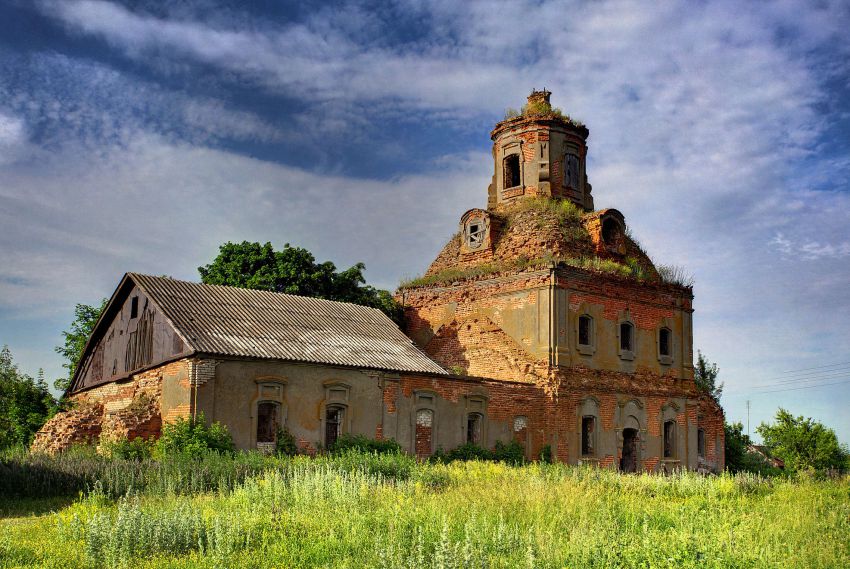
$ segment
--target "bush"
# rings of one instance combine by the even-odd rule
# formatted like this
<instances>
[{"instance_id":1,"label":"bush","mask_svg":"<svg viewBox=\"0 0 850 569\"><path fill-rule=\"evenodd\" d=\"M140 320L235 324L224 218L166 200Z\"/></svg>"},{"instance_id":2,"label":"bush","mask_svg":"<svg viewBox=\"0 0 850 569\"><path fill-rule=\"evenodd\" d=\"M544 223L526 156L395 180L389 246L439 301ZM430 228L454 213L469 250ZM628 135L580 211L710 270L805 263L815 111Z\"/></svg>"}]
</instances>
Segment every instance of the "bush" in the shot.
<instances>
[{"instance_id":1,"label":"bush","mask_svg":"<svg viewBox=\"0 0 850 569\"><path fill-rule=\"evenodd\" d=\"M542 447L540 452L539 459L542 463L552 464L553 462L552 450L551 445L547 444Z\"/></svg>"},{"instance_id":2,"label":"bush","mask_svg":"<svg viewBox=\"0 0 850 569\"><path fill-rule=\"evenodd\" d=\"M159 457L163 457L180 454L198 458L211 451L223 454L233 453L235 449L232 439L227 427L216 421L207 427L204 414L200 413L196 418L180 418L176 422L163 425L161 435L155 446L155 454Z\"/></svg>"},{"instance_id":3,"label":"bush","mask_svg":"<svg viewBox=\"0 0 850 569\"><path fill-rule=\"evenodd\" d=\"M525 450L521 444L515 440L506 444L499 441L496 442L493 454L494 460L503 462L514 465L522 465L525 461Z\"/></svg>"},{"instance_id":4,"label":"bush","mask_svg":"<svg viewBox=\"0 0 850 569\"><path fill-rule=\"evenodd\" d=\"M285 427L281 429L278 429L277 433L275 449L276 454L287 456L294 456L298 454L299 450L294 437Z\"/></svg>"},{"instance_id":5,"label":"bush","mask_svg":"<svg viewBox=\"0 0 850 569\"><path fill-rule=\"evenodd\" d=\"M393 439L375 440L362 435L343 434L328 449L329 453L336 454L352 451L358 451L366 453L389 454L400 454L402 451L401 446Z\"/></svg>"},{"instance_id":6,"label":"bush","mask_svg":"<svg viewBox=\"0 0 850 569\"><path fill-rule=\"evenodd\" d=\"M135 460L139 461L151 457L154 445L154 440L148 441L141 437L137 437L131 440L125 438L113 441L101 442L101 451L104 455L114 459Z\"/></svg>"}]
</instances>

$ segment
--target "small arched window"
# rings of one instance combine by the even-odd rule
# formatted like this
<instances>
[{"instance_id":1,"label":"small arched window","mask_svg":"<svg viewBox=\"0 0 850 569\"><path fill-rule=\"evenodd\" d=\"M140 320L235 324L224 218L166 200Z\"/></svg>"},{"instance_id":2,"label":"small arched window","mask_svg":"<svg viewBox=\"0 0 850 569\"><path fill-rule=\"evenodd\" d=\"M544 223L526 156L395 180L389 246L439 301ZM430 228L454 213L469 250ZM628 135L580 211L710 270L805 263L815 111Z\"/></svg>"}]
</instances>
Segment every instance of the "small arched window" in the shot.
<instances>
[{"instance_id":1,"label":"small arched window","mask_svg":"<svg viewBox=\"0 0 850 569\"><path fill-rule=\"evenodd\" d=\"M622 322L620 325L620 350L623 352L632 352L634 343L633 334L633 325L629 322Z\"/></svg>"},{"instance_id":2,"label":"small arched window","mask_svg":"<svg viewBox=\"0 0 850 569\"><path fill-rule=\"evenodd\" d=\"M343 422L344 418L344 408L339 406L330 406L326 409L325 426L325 444L326 448L331 447L338 439L342 433Z\"/></svg>"},{"instance_id":3,"label":"small arched window","mask_svg":"<svg viewBox=\"0 0 850 569\"><path fill-rule=\"evenodd\" d=\"M470 413L467 417L467 430L466 443L481 445L483 416L478 413Z\"/></svg>"},{"instance_id":4,"label":"small arched window","mask_svg":"<svg viewBox=\"0 0 850 569\"><path fill-rule=\"evenodd\" d=\"M571 153L566 153L564 161L564 186L575 190L579 190L579 171L580 161L578 156Z\"/></svg>"},{"instance_id":5,"label":"small arched window","mask_svg":"<svg viewBox=\"0 0 850 569\"><path fill-rule=\"evenodd\" d=\"M670 356L672 352L671 347L671 332L667 327L659 329L659 356Z\"/></svg>"},{"instance_id":6,"label":"small arched window","mask_svg":"<svg viewBox=\"0 0 850 569\"><path fill-rule=\"evenodd\" d=\"M664 422L663 429L663 458L673 458L675 455L675 421L669 420Z\"/></svg>"},{"instance_id":7,"label":"small arched window","mask_svg":"<svg viewBox=\"0 0 850 569\"><path fill-rule=\"evenodd\" d=\"M593 335L593 319L587 315L583 315L579 317L578 324L578 344L584 346L590 346L592 343Z\"/></svg>"},{"instance_id":8,"label":"small arched window","mask_svg":"<svg viewBox=\"0 0 850 569\"><path fill-rule=\"evenodd\" d=\"M521 185L520 167L519 154L512 154L504 158L504 187L509 188L516 187Z\"/></svg>"},{"instance_id":9,"label":"small arched window","mask_svg":"<svg viewBox=\"0 0 850 569\"><path fill-rule=\"evenodd\" d=\"M697 453L699 457L705 457L705 433L703 429L698 429L697 434Z\"/></svg>"},{"instance_id":10,"label":"small arched window","mask_svg":"<svg viewBox=\"0 0 850 569\"><path fill-rule=\"evenodd\" d=\"M613 218L609 217L603 221L601 232L603 242L609 246L614 246L619 239L622 231L619 223Z\"/></svg>"},{"instance_id":11,"label":"small arched window","mask_svg":"<svg viewBox=\"0 0 850 569\"><path fill-rule=\"evenodd\" d=\"M581 435L581 454L584 456L591 456L595 455L596 418L593 416L582 416Z\"/></svg>"}]
</instances>

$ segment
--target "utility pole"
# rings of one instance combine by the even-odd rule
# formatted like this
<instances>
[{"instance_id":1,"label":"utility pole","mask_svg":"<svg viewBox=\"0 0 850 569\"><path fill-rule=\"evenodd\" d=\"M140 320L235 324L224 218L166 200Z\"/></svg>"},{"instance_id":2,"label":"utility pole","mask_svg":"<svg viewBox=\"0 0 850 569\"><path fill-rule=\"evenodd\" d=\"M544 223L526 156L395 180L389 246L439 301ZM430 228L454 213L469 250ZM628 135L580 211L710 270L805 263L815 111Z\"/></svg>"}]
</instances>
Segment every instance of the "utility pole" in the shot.
<instances>
[{"instance_id":1,"label":"utility pole","mask_svg":"<svg viewBox=\"0 0 850 569\"><path fill-rule=\"evenodd\" d=\"M746 400L747 416L747 435L749 438L750 434L750 404L751 406L750 400Z\"/></svg>"}]
</instances>

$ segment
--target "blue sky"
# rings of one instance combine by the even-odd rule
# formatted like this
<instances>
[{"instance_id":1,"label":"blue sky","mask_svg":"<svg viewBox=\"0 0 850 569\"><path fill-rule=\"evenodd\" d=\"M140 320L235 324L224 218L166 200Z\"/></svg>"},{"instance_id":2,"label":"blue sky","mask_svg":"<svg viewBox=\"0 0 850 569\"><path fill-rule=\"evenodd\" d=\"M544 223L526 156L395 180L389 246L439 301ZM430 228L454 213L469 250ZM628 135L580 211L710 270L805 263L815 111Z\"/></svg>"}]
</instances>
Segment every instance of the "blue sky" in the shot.
<instances>
[{"instance_id":1,"label":"blue sky","mask_svg":"<svg viewBox=\"0 0 850 569\"><path fill-rule=\"evenodd\" d=\"M507 107L519 107L532 87L552 89L554 104L590 126L588 173L598 207L617 207L655 260L682 265L695 276L695 345L719 364L726 389L723 400L729 420L746 420L745 400L752 401L751 425L770 419L779 406L825 422L850 443L850 293L850 9L846 2L455 2L181 2L5 1L0 6L0 344L8 344L25 372L44 367L50 379L61 374L61 361L53 351L78 302L93 303L110 294L124 271L137 271L197 280L196 267L211 260L222 242L242 239L298 244L343 268L363 260L370 283L387 288L424 270L469 207L484 207L491 165L489 131Z\"/></svg>"}]
</instances>

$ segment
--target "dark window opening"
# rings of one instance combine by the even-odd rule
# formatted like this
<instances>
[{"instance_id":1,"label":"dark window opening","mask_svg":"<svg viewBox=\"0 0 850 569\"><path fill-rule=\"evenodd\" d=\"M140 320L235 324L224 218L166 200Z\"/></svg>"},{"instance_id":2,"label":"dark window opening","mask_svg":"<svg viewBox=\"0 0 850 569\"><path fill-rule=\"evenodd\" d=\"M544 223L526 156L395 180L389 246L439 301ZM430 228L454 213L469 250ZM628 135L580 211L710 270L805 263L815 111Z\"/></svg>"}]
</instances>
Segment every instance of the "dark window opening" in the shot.
<instances>
[{"instance_id":1,"label":"dark window opening","mask_svg":"<svg viewBox=\"0 0 850 569\"><path fill-rule=\"evenodd\" d=\"M578 330L579 344L584 345L591 345L591 331L592 321L591 317L587 316L580 316L578 324L579 324Z\"/></svg>"},{"instance_id":2,"label":"dark window opening","mask_svg":"<svg viewBox=\"0 0 850 569\"><path fill-rule=\"evenodd\" d=\"M343 409L336 407L332 408L328 408L326 412L326 429L325 444L326 448L331 447L338 439L341 433L343 418Z\"/></svg>"},{"instance_id":3,"label":"dark window opening","mask_svg":"<svg viewBox=\"0 0 850 569\"><path fill-rule=\"evenodd\" d=\"M622 351L632 351L633 347L633 328L631 324L626 322L620 324L620 347Z\"/></svg>"},{"instance_id":4,"label":"dark window opening","mask_svg":"<svg viewBox=\"0 0 850 569\"><path fill-rule=\"evenodd\" d=\"M467 423L467 443L479 445L481 444L481 438L482 416L477 413L468 414Z\"/></svg>"},{"instance_id":5,"label":"dark window opening","mask_svg":"<svg viewBox=\"0 0 850 569\"><path fill-rule=\"evenodd\" d=\"M670 330L666 328L662 328L659 333L659 352L661 356L670 356L671 352L670 345L670 340L671 334Z\"/></svg>"},{"instance_id":6,"label":"dark window opening","mask_svg":"<svg viewBox=\"0 0 850 569\"><path fill-rule=\"evenodd\" d=\"M703 457L705 456L705 434L703 429L698 429L697 434L697 446L698 456Z\"/></svg>"},{"instance_id":7,"label":"dark window opening","mask_svg":"<svg viewBox=\"0 0 850 569\"><path fill-rule=\"evenodd\" d=\"M506 157L504 160L504 183L506 188L516 187L521 185L520 176L520 169L519 154L514 154Z\"/></svg>"},{"instance_id":8,"label":"dark window opening","mask_svg":"<svg viewBox=\"0 0 850 569\"><path fill-rule=\"evenodd\" d=\"M582 418L582 427L581 450L582 455L594 455L594 444L595 418L591 416Z\"/></svg>"},{"instance_id":9,"label":"dark window opening","mask_svg":"<svg viewBox=\"0 0 850 569\"><path fill-rule=\"evenodd\" d=\"M574 154L568 154L565 156L564 167L564 185L575 190L579 189L579 157Z\"/></svg>"},{"instance_id":10,"label":"dark window opening","mask_svg":"<svg viewBox=\"0 0 850 569\"><path fill-rule=\"evenodd\" d=\"M276 438L278 423L278 404L273 402L262 402L258 404L257 435L257 443L264 443L275 442Z\"/></svg>"},{"instance_id":11,"label":"dark window opening","mask_svg":"<svg viewBox=\"0 0 850 569\"><path fill-rule=\"evenodd\" d=\"M132 319L137 318L138 314L138 298L139 297L135 296L131 298L131 311L130 318Z\"/></svg>"},{"instance_id":12,"label":"dark window opening","mask_svg":"<svg viewBox=\"0 0 850 569\"><path fill-rule=\"evenodd\" d=\"M663 454L664 458L671 458L674 456L675 442L674 438L675 432L675 422L671 420L664 423L663 438Z\"/></svg>"},{"instance_id":13,"label":"dark window opening","mask_svg":"<svg viewBox=\"0 0 850 569\"><path fill-rule=\"evenodd\" d=\"M603 240L606 245L614 245L619 238L621 232L619 223L613 219L609 218L603 222L601 234Z\"/></svg>"},{"instance_id":14,"label":"dark window opening","mask_svg":"<svg viewBox=\"0 0 850 569\"><path fill-rule=\"evenodd\" d=\"M620 462L620 471L627 473L633 473L637 472L638 458L638 450L637 446L638 440L638 433L636 429L632 428L627 428L623 430L623 444Z\"/></svg>"}]
</instances>

